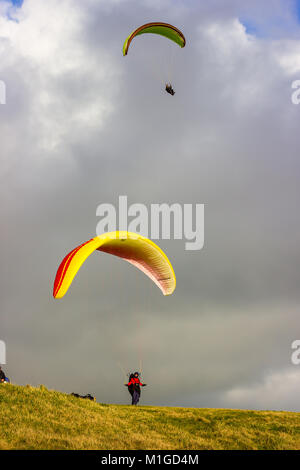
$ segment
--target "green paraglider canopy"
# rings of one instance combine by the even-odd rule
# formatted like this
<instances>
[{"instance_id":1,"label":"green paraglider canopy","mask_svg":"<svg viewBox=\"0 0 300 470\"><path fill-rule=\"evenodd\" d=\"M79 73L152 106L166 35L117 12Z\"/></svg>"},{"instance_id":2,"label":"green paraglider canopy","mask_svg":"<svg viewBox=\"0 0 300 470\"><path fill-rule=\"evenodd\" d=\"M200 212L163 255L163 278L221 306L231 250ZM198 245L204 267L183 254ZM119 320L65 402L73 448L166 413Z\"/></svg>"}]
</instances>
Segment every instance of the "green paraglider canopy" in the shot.
<instances>
[{"instance_id":1,"label":"green paraglider canopy","mask_svg":"<svg viewBox=\"0 0 300 470\"><path fill-rule=\"evenodd\" d=\"M176 27L166 23L158 22L152 22L141 26L131 33L125 41L123 47L123 56L127 55L130 44L132 40L135 36L147 33L157 34L165 37L177 43L180 47L184 47L186 42L185 38L182 32Z\"/></svg>"}]
</instances>

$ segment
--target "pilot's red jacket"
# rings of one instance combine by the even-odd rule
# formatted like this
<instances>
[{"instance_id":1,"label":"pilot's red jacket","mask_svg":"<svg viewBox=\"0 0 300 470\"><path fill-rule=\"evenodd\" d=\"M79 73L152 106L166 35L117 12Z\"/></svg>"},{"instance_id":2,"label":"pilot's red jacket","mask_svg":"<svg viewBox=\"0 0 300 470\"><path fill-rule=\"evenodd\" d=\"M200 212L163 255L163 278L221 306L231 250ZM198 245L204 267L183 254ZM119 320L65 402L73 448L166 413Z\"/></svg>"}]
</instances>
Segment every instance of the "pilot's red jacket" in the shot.
<instances>
[{"instance_id":1,"label":"pilot's red jacket","mask_svg":"<svg viewBox=\"0 0 300 470\"><path fill-rule=\"evenodd\" d=\"M138 385L143 386L142 382L140 381L139 377L135 378L137 377L133 377L128 383L127 385L129 386L131 385L135 386L133 385Z\"/></svg>"}]
</instances>

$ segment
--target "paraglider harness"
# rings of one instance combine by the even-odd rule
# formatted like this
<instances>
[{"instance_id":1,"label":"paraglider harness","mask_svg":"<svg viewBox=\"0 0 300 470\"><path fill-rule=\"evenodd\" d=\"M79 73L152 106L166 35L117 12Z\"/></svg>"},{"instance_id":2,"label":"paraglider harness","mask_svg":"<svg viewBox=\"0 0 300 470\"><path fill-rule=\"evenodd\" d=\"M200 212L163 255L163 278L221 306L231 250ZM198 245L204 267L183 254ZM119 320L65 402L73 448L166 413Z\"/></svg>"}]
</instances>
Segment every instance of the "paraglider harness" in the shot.
<instances>
[{"instance_id":1,"label":"paraglider harness","mask_svg":"<svg viewBox=\"0 0 300 470\"><path fill-rule=\"evenodd\" d=\"M132 384L128 385L128 390L131 396L133 396L133 392L136 390L140 396L141 391L140 388L140 384L138 383L130 383ZM128 383L133 379L135 379L136 372L134 373L129 373L127 374L129 378ZM138 373L138 377L140 380L141 374L141 373Z\"/></svg>"},{"instance_id":2,"label":"paraglider harness","mask_svg":"<svg viewBox=\"0 0 300 470\"><path fill-rule=\"evenodd\" d=\"M165 89L167 92L168 93L172 95L173 97L175 94L175 92L172 87L171 83L166 83L166 85Z\"/></svg>"}]
</instances>

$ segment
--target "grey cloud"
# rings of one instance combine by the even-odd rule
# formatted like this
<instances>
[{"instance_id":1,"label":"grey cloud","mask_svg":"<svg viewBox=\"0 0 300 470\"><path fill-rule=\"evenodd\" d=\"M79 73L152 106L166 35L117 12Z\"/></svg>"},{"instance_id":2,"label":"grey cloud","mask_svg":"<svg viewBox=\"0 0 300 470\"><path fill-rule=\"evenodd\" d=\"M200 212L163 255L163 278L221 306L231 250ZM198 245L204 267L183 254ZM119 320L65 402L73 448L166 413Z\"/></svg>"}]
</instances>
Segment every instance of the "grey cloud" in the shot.
<instances>
[{"instance_id":1,"label":"grey cloud","mask_svg":"<svg viewBox=\"0 0 300 470\"><path fill-rule=\"evenodd\" d=\"M52 389L94 393L99 401L125 402L128 398L121 385L124 379L118 365L121 360L123 369L138 368L140 352L143 358L145 380L152 385L144 392L144 403L198 406L233 406L235 402L244 406L262 406L259 392L239 394L227 391L256 389L270 369L279 374L289 366L291 341L295 340L299 299L299 200L298 123L300 109L290 103L291 72L281 61L289 51L286 41L288 28L277 37L257 38L246 35L238 18L247 14L260 21L267 20L271 7L260 7L261 2L214 1L200 8L197 3L167 2L116 2L108 8L103 2L49 2L45 11L40 1L27 0L20 12L20 21L0 39L1 68L0 77L8 83L8 104L0 107L1 145L1 218L2 222L1 319L0 338L7 342L8 372L16 383L44 383ZM50 295L57 266L68 251L94 235L97 223L96 208L100 202L117 203L120 194L127 194L129 203L205 203L205 248L199 252L186 252L182 241L159 241L175 267L178 284L173 296L165 299L149 280L118 259L97 253L83 266L66 297L55 302ZM130 56L123 58L121 52L122 41L135 26L158 16L183 28L188 40L185 50L175 49L173 80L176 93L174 100L164 92L164 67L154 67L161 55L153 52L147 37L135 42ZM276 406L289 409L289 389L276 398ZM273 2L278 12L285 8L288 25L292 20L285 2ZM32 33L32 41L27 38L26 48L19 43L25 33ZM297 25L293 23L290 36L296 42ZM49 22L48 26L38 42L40 26ZM158 49L165 47L161 39L155 38ZM55 11L54 19L48 19L49 8Z\"/></svg>"}]
</instances>

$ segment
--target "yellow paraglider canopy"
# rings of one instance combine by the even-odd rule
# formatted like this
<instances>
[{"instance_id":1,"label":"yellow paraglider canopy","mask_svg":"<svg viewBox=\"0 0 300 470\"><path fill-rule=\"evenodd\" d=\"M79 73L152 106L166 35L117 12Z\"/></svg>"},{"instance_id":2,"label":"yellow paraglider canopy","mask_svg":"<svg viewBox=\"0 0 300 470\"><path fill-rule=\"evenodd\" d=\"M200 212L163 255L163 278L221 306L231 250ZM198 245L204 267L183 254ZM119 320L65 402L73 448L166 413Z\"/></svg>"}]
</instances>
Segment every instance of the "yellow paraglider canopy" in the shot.
<instances>
[{"instance_id":1,"label":"yellow paraglider canopy","mask_svg":"<svg viewBox=\"0 0 300 470\"><path fill-rule=\"evenodd\" d=\"M84 261L96 250L105 252L119 257L124 259L142 271L160 288L164 295L168 295L172 294L176 286L176 277L172 265L163 251L152 241L138 234L125 231L117 231L102 234L82 244L71 251L62 261L57 271L56 277L54 282L53 293L54 298L62 298L68 290L73 280Z\"/></svg>"}]
</instances>

